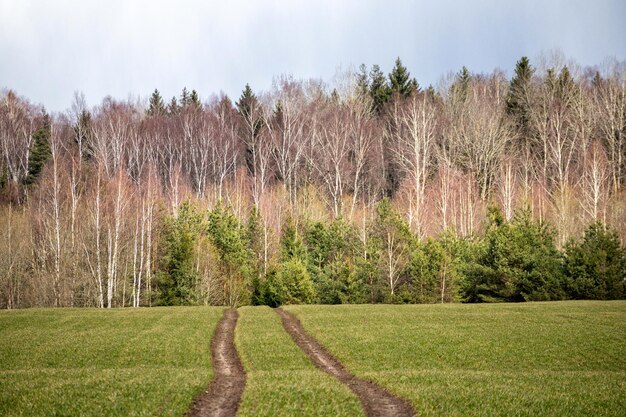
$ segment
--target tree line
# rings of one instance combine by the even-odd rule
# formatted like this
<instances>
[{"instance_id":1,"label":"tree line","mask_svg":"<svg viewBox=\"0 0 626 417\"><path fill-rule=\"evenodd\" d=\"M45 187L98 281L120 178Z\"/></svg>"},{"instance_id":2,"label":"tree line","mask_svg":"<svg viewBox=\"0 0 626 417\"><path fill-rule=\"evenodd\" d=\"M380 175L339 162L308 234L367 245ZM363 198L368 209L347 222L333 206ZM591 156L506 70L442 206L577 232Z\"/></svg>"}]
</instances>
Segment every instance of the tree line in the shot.
<instances>
[{"instance_id":1,"label":"tree line","mask_svg":"<svg viewBox=\"0 0 626 417\"><path fill-rule=\"evenodd\" d=\"M202 102L198 93L185 89L166 103L157 89L146 102L119 101L107 96L98 107L88 108L80 93L68 111L52 115L9 89L0 98L0 308L39 306L88 306L103 307L196 304L238 305L249 304L404 302L416 303L551 300L571 298L623 299L626 270L624 242L626 235L626 63L608 59L602 67L582 68L556 55L534 67L526 57L520 59L510 80L500 71L476 75L464 67L437 84L423 89L398 58L387 76L376 65L343 75L334 88L318 80L299 81L287 76L276 78L270 91L255 93L247 84L236 102L222 94Z\"/></svg>"}]
</instances>

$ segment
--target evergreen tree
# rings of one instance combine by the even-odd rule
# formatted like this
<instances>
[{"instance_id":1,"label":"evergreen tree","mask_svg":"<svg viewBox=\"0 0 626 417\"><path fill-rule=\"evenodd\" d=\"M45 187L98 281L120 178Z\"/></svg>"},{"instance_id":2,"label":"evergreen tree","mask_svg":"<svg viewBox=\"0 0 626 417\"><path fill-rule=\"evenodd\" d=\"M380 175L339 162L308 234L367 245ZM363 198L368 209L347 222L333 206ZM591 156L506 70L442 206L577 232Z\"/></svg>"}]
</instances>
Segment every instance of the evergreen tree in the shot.
<instances>
[{"instance_id":1,"label":"evergreen tree","mask_svg":"<svg viewBox=\"0 0 626 417\"><path fill-rule=\"evenodd\" d=\"M464 103L467 99L470 91L471 83L471 76L467 68L464 65L461 70L457 75L455 80L451 88L451 93L453 100L457 103Z\"/></svg>"},{"instance_id":2,"label":"evergreen tree","mask_svg":"<svg viewBox=\"0 0 626 417\"><path fill-rule=\"evenodd\" d=\"M164 103L159 91L156 88L149 99L149 106L146 112L147 115L152 116L159 116L164 115L166 111Z\"/></svg>"},{"instance_id":3,"label":"evergreen tree","mask_svg":"<svg viewBox=\"0 0 626 417\"><path fill-rule=\"evenodd\" d=\"M395 60L395 64L389 76L389 78L391 93L396 93L402 97L407 98L411 96L411 94L419 92L419 87L415 78L411 79L410 74L406 67L402 63L399 57Z\"/></svg>"},{"instance_id":4,"label":"evergreen tree","mask_svg":"<svg viewBox=\"0 0 626 417\"><path fill-rule=\"evenodd\" d=\"M392 206L388 198L383 198L376 207L376 216L371 227L371 234L375 244L375 250L379 253L378 260L378 268L380 280L379 285L385 288L384 301L393 302L398 302L396 291L401 287L404 280L404 271L409 261L414 243L414 238L407 223Z\"/></svg>"},{"instance_id":5,"label":"evergreen tree","mask_svg":"<svg viewBox=\"0 0 626 417\"><path fill-rule=\"evenodd\" d=\"M252 273L251 262L252 256L247 238L246 228L241 223L229 207L219 202L209 214L208 221L208 231L209 238L219 255L219 267L223 278L229 305L233 307L238 305L247 303L252 288Z\"/></svg>"},{"instance_id":6,"label":"evergreen tree","mask_svg":"<svg viewBox=\"0 0 626 417\"><path fill-rule=\"evenodd\" d=\"M198 277L194 265L196 242L201 230L202 220L200 215L189 202L185 202L179 207L177 216L168 217L165 221L162 231L161 245L162 255L156 276L158 284L158 305L184 305L195 304L197 300L195 288Z\"/></svg>"},{"instance_id":7,"label":"evergreen tree","mask_svg":"<svg viewBox=\"0 0 626 417\"><path fill-rule=\"evenodd\" d=\"M244 121L241 128L241 135L243 136L246 149L245 159L247 168L249 173L254 177L256 166L254 160L254 153L253 146L255 146L260 136L261 130L263 126L263 121L260 112L260 104L256 96L247 83L239 99L235 104L238 112Z\"/></svg>"},{"instance_id":8,"label":"evergreen tree","mask_svg":"<svg viewBox=\"0 0 626 417\"><path fill-rule=\"evenodd\" d=\"M197 91L194 88L191 93L189 99L189 105L192 109L196 110L200 110L202 109L202 105L199 98Z\"/></svg>"},{"instance_id":9,"label":"evergreen tree","mask_svg":"<svg viewBox=\"0 0 626 417\"><path fill-rule=\"evenodd\" d=\"M174 115L178 113L180 109L179 108L177 100L175 96L173 96L169 103L167 107L167 113L170 115Z\"/></svg>"},{"instance_id":10,"label":"evergreen tree","mask_svg":"<svg viewBox=\"0 0 626 417\"><path fill-rule=\"evenodd\" d=\"M282 234L280 242L281 261L285 261L296 258L305 261L307 256L306 252L306 248L302 240L298 235L298 231L293 218L288 216L282 229Z\"/></svg>"},{"instance_id":11,"label":"evergreen tree","mask_svg":"<svg viewBox=\"0 0 626 417\"><path fill-rule=\"evenodd\" d=\"M187 108L191 103L191 98L189 93L186 87L184 87L181 93L180 99L179 102L179 107L183 109Z\"/></svg>"},{"instance_id":12,"label":"evergreen tree","mask_svg":"<svg viewBox=\"0 0 626 417\"><path fill-rule=\"evenodd\" d=\"M618 236L615 230L608 229L599 222L595 222L588 227L581 242L570 241L566 247L566 271L568 276L570 296L577 299L623 299L626 295L625 287L626 273L626 248L622 247Z\"/></svg>"},{"instance_id":13,"label":"evergreen tree","mask_svg":"<svg viewBox=\"0 0 626 417\"><path fill-rule=\"evenodd\" d=\"M381 114L382 111L385 105L388 101L391 95L391 90L388 84L385 76L378 65L374 65L370 72L370 93L373 103L373 109L376 114Z\"/></svg>"},{"instance_id":14,"label":"evergreen tree","mask_svg":"<svg viewBox=\"0 0 626 417\"><path fill-rule=\"evenodd\" d=\"M28 164L28 173L24 183L27 185L31 185L35 183L39 177L46 163L51 157L50 137L51 133L51 125L50 118L44 108L43 113L43 122L41 127L33 134L33 143L29 153Z\"/></svg>"},{"instance_id":15,"label":"evergreen tree","mask_svg":"<svg viewBox=\"0 0 626 417\"><path fill-rule=\"evenodd\" d=\"M356 91L359 96L365 97L369 94L370 88L366 64L361 64L359 67L359 71L356 75Z\"/></svg>"},{"instance_id":16,"label":"evergreen tree","mask_svg":"<svg viewBox=\"0 0 626 417\"><path fill-rule=\"evenodd\" d=\"M465 297L469 302L558 300L565 298L562 257L554 244L555 232L544 224L533 220L530 211L526 209L516 213L511 222L505 222L500 210L491 206L484 250L479 257L476 265L468 269Z\"/></svg>"},{"instance_id":17,"label":"evergreen tree","mask_svg":"<svg viewBox=\"0 0 626 417\"><path fill-rule=\"evenodd\" d=\"M530 85L534 71L529 62L528 58L523 56L516 64L514 77L511 80L506 101L506 105L507 113L513 117L520 132L526 137L529 135L529 121L531 108L531 104L528 97Z\"/></svg>"},{"instance_id":18,"label":"evergreen tree","mask_svg":"<svg viewBox=\"0 0 626 417\"><path fill-rule=\"evenodd\" d=\"M93 136L91 114L88 110L82 110L73 128L75 136L75 143L80 143L80 156L87 161L93 157Z\"/></svg>"},{"instance_id":19,"label":"evergreen tree","mask_svg":"<svg viewBox=\"0 0 626 417\"><path fill-rule=\"evenodd\" d=\"M259 211L256 206L253 206L249 215L246 230L246 239L249 251L251 255L252 293L252 304L256 305L263 304L264 297L261 279L264 272L264 239L262 225L262 220Z\"/></svg>"}]
</instances>

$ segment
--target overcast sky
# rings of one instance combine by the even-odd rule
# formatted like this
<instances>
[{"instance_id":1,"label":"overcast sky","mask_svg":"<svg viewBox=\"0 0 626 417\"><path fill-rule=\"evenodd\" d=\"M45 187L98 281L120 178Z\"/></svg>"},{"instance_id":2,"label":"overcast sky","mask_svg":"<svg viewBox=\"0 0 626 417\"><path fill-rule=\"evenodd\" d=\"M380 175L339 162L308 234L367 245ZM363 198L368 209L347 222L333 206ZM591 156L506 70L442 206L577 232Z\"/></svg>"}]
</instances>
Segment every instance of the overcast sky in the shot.
<instances>
[{"instance_id":1,"label":"overcast sky","mask_svg":"<svg viewBox=\"0 0 626 417\"><path fill-rule=\"evenodd\" d=\"M473 72L489 72L498 67L510 74L516 60L525 55L535 59L540 52L558 48L582 65L600 64L607 56L626 59L626 1L622 0L425 0L413 1L391 0L256 0L137 0L0 0L0 88L7 87L56 112L70 107L74 91L83 91L90 105L98 104L105 95L123 99L131 95L147 96L157 87L167 99L185 87L197 89L202 99L223 91L236 99L245 84L249 83L255 91L269 89L274 75L291 74L297 78L321 78L329 82L339 68L357 68L359 64L378 64L387 73L398 55L421 85L435 84L442 76L465 65Z\"/></svg>"}]
</instances>

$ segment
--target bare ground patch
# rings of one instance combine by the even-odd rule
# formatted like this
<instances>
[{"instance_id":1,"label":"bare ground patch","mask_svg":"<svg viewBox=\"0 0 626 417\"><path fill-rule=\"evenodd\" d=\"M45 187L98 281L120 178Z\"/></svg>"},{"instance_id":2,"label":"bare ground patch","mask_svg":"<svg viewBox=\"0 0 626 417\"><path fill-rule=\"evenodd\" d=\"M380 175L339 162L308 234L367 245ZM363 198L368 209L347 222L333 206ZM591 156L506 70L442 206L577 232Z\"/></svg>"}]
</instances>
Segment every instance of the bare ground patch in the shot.
<instances>
[{"instance_id":1,"label":"bare ground patch","mask_svg":"<svg viewBox=\"0 0 626 417\"><path fill-rule=\"evenodd\" d=\"M215 376L209 387L196 398L187 413L187 417L202 417L215 416L224 417L236 415L245 385L245 373L234 343L234 332L238 317L237 310L229 309L224 312L224 316L219 322L211 343L212 363Z\"/></svg>"},{"instance_id":2,"label":"bare ground patch","mask_svg":"<svg viewBox=\"0 0 626 417\"><path fill-rule=\"evenodd\" d=\"M388 391L370 381L359 379L347 371L339 361L335 358L315 339L305 332L299 320L283 309L279 308L275 310L282 319L284 328L294 341L310 358L318 368L333 376L350 388L360 400L365 411L368 416L413 416L417 415L410 404L405 400L392 394Z\"/></svg>"}]
</instances>

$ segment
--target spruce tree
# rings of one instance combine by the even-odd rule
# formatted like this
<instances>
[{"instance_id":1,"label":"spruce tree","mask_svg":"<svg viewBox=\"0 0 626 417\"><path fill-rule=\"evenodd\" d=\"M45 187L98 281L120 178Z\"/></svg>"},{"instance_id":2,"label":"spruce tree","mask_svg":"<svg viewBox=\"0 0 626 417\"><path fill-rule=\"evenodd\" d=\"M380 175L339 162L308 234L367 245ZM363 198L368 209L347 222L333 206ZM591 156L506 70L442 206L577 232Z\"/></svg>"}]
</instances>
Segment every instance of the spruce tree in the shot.
<instances>
[{"instance_id":1,"label":"spruce tree","mask_svg":"<svg viewBox=\"0 0 626 417\"><path fill-rule=\"evenodd\" d=\"M467 99L470 91L471 83L471 76L467 68L463 66L460 72L456 76L455 80L451 88L450 92L455 103L464 103Z\"/></svg>"},{"instance_id":2,"label":"spruce tree","mask_svg":"<svg viewBox=\"0 0 626 417\"><path fill-rule=\"evenodd\" d=\"M419 87L415 78L411 79L410 74L406 67L402 63L399 57L395 60L395 64L389 76L390 87L392 94L395 93L404 98L409 98L411 94L419 92Z\"/></svg>"},{"instance_id":3,"label":"spruce tree","mask_svg":"<svg viewBox=\"0 0 626 417\"><path fill-rule=\"evenodd\" d=\"M524 136L528 136L529 132L530 104L528 96L530 85L534 71L529 62L528 58L523 56L516 64L514 77L511 80L506 101L506 105L507 113L513 117L519 130Z\"/></svg>"},{"instance_id":4,"label":"spruce tree","mask_svg":"<svg viewBox=\"0 0 626 417\"><path fill-rule=\"evenodd\" d=\"M609 228L597 221L589 226L580 242L570 241L566 247L566 269L568 277L570 295L577 299L622 299L626 297L625 279L626 275L626 248L622 247L616 231Z\"/></svg>"},{"instance_id":5,"label":"spruce tree","mask_svg":"<svg viewBox=\"0 0 626 417\"><path fill-rule=\"evenodd\" d=\"M81 144L80 149L81 157L86 160L90 160L93 155L93 133L92 128L91 113L84 109L80 114L73 128L75 135L75 142Z\"/></svg>"},{"instance_id":6,"label":"spruce tree","mask_svg":"<svg viewBox=\"0 0 626 417\"><path fill-rule=\"evenodd\" d=\"M195 110L200 110L202 107L197 91L193 89L190 95L189 100L189 106Z\"/></svg>"},{"instance_id":7,"label":"spruce tree","mask_svg":"<svg viewBox=\"0 0 626 417\"><path fill-rule=\"evenodd\" d=\"M165 114L165 106L162 98L158 90L159 89L155 89L151 96L149 100L149 106L146 112L147 115L152 116L160 116Z\"/></svg>"},{"instance_id":8,"label":"spruce tree","mask_svg":"<svg viewBox=\"0 0 626 417\"><path fill-rule=\"evenodd\" d=\"M178 113L179 112L179 108L178 104L177 99L174 95L167 106L167 113L170 115L174 115Z\"/></svg>"},{"instance_id":9,"label":"spruce tree","mask_svg":"<svg viewBox=\"0 0 626 417\"><path fill-rule=\"evenodd\" d=\"M197 274L194 263L197 237L201 231L202 220L200 215L189 202L185 202L179 207L177 215L166 218L162 231L161 245L162 255L157 272L158 294L158 305L186 305L198 303L195 291L195 286L197 279Z\"/></svg>"},{"instance_id":10,"label":"spruce tree","mask_svg":"<svg viewBox=\"0 0 626 417\"><path fill-rule=\"evenodd\" d=\"M364 97L368 95L370 90L368 74L367 73L367 68L365 64L361 64L359 67L359 71L356 75L356 91L358 95Z\"/></svg>"},{"instance_id":11,"label":"spruce tree","mask_svg":"<svg viewBox=\"0 0 626 417\"><path fill-rule=\"evenodd\" d=\"M391 90L388 84L385 76L378 65L374 65L370 72L370 93L373 103L373 109L376 114L381 114L384 107L391 95Z\"/></svg>"},{"instance_id":12,"label":"spruce tree","mask_svg":"<svg viewBox=\"0 0 626 417\"><path fill-rule=\"evenodd\" d=\"M39 177L46 163L51 156L50 138L51 130L51 124L49 116L44 109L43 112L43 122L41 127L33 134L33 144L30 151L28 161L28 173L24 183L27 185L31 185L35 183Z\"/></svg>"},{"instance_id":13,"label":"spruce tree","mask_svg":"<svg viewBox=\"0 0 626 417\"><path fill-rule=\"evenodd\" d=\"M190 94L189 93L186 87L184 87L181 93L180 99L179 102L179 106L184 109L190 104L191 100Z\"/></svg>"}]
</instances>

